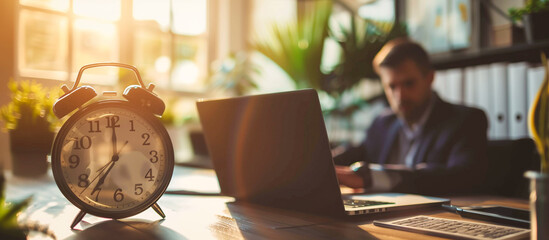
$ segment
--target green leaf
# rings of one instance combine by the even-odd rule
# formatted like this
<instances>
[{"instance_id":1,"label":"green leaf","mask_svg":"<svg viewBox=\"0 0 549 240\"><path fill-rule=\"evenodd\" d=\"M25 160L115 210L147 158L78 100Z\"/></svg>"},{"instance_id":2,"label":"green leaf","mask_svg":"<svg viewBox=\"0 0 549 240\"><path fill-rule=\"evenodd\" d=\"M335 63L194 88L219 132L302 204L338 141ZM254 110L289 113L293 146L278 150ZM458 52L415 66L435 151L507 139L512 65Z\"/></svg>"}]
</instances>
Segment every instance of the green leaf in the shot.
<instances>
[{"instance_id":1,"label":"green leaf","mask_svg":"<svg viewBox=\"0 0 549 240\"><path fill-rule=\"evenodd\" d=\"M324 40L328 34L328 19L331 14L332 2L325 0L312 2L313 9L306 12L301 20L284 25L276 24L270 27L271 37L258 39L254 42L254 48L277 64L282 70L288 74L298 88L307 88L305 87L319 88L319 87L324 76L320 70L320 63L324 45Z\"/></svg>"},{"instance_id":2,"label":"green leaf","mask_svg":"<svg viewBox=\"0 0 549 240\"><path fill-rule=\"evenodd\" d=\"M54 131L62 122L55 117L52 108L54 103L62 94L61 89L46 89L40 84L25 80L14 81L13 79L8 82L8 87L11 92L11 102L1 108L0 118L4 123L4 129L13 130L20 128L34 128L42 126L49 129L50 131Z\"/></svg>"}]
</instances>

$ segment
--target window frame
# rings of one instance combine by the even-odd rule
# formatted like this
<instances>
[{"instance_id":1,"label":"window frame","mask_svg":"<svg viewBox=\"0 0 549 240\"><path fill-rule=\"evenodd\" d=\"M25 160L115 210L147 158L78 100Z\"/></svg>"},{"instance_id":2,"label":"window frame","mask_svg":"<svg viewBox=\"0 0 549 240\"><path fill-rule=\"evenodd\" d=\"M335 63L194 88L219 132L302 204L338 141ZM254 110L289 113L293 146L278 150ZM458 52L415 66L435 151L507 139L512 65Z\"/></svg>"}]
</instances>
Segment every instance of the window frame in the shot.
<instances>
[{"instance_id":1,"label":"window frame","mask_svg":"<svg viewBox=\"0 0 549 240\"><path fill-rule=\"evenodd\" d=\"M117 49L119 62L135 65L135 60L133 52L136 41L134 33L136 29L159 32L157 34L166 34L170 36L169 56L172 63L169 70L169 84L164 88L156 88L156 90L165 94L188 96L203 96L207 91L209 67L218 45L217 40L211 36L212 28L212 21L218 20L213 14L212 8L216 5L215 0L206 0L206 7L207 17L206 19L207 27L205 32L199 35L191 36L177 34L173 32L171 26L173 20L170 16L170 27L165 31L147 26L140 25L138 20L133 19L133 1L121 0L121 10L119 19L112 21L76 15L73 10L73 0L69 0L69 5L67 11L61 11L38 7L25 5L17 1L13 1L13 19L14 31L12 36L14 49L13 58L13 78L17 80L22 79L30 79L44 84L48 86L59 86L64 83L71 87L76 77L77 72L73 72L74 40L74 22L80 19L89 19L100 22L108 22L113 24L116 28L118 43ZM20 32L23 27L20 27L21 13L26 10L57 15L67 19L67 31L62 32L67 35L68 44L66 52L66 62L64 66L65 71L56 71L42 70L45 72L38 74L30 74L23 69L19 63L21 57L19 49L22 44L20 37ZM194 41L203 41L203 45L205 49L205 60L197 63L201 74L199 78L203 85L202 89L197 91L175 90L172 89L173 80L171 75L174 69L176 58L174 51L176 46L176 39L188 38ZM116 82L106 84L90 82L88 84L100 88L108 88L117 86ZM173 14L170 0L170 15Z\"/></svg>"}]
</instances>

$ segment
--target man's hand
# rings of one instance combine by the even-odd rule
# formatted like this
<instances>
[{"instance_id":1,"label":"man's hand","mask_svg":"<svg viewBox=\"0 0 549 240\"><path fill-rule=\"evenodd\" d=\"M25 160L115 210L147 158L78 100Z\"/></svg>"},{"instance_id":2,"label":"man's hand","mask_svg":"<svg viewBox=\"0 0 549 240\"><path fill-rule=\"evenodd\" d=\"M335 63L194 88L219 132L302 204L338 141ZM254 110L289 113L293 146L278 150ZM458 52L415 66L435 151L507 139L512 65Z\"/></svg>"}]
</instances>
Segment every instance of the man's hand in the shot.
<instances>
[{"instance_id":1,"label":"man's hand","mask_svg":"<svg viewBox=\"0 0 549 240\"><path fill-rule=\"evenodd\" d=\"M363 177L354 172L350 167L346 166L337 166L336 164L335 168L336 170L336 174L339 181L339 184L344 185L351 188L364 188L364 182Z\"/></svg>"}]
</instances>

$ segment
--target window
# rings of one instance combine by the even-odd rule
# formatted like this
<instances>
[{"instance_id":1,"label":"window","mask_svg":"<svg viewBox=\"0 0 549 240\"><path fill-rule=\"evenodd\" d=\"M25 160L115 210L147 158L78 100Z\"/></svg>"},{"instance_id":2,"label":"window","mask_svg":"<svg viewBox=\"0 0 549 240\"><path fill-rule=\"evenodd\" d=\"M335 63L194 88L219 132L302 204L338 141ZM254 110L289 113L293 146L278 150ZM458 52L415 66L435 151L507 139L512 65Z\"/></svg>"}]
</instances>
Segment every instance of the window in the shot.
<instances>
[{"instance_id":1,"label":"window","mask_svg":"<svg viewBox=\"0 0 549 240\"><path fill-rule=\"evenodd\" d=\"M122 62L135 65L146 82L153 82L160 88L195 92L204 90L207 74L207 14L208 0L54 0L19 0L17 32L17 66L19 77L24 78L52 79L66 81L74 81L79 69L84 65L97 62ZM87 71L83 82L106 85L113 85L122 80L124 72L114 68L100 68Z\"/></svg>"}]
</instances>

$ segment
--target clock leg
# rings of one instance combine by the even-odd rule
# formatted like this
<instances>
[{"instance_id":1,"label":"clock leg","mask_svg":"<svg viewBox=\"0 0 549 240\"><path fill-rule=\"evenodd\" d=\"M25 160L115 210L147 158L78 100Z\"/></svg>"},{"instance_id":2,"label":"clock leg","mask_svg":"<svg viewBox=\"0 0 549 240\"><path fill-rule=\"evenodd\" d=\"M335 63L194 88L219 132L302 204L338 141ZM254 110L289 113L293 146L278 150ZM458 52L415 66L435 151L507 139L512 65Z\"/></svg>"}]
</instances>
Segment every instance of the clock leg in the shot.
<instances>
[{"instance_id":1,"label":"clock leg","mask_svg":"<svg viewBox=\"0 0 549 240\"><path fill-rule=\"evenodd\" d=\"M155 203L151 206L155 212L159 214L162 218L165 218L166 217L164 213L160 207L159 207L158 203Z\"/></svg>"},{"instance_id":2,"label":"clock leg","mask_svg":"<svg viewBox=\"0 0 549 240\"><path fill-rule=\"evenodd\" d=\"M85 212L81 210L76 216L71 225L71 229L75 229L73 228L81 221L84 216L85 216L86 212Z\"/></svg>"}]
</instances>

